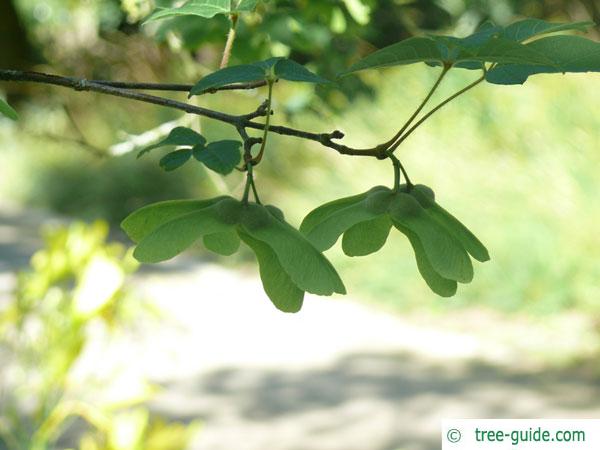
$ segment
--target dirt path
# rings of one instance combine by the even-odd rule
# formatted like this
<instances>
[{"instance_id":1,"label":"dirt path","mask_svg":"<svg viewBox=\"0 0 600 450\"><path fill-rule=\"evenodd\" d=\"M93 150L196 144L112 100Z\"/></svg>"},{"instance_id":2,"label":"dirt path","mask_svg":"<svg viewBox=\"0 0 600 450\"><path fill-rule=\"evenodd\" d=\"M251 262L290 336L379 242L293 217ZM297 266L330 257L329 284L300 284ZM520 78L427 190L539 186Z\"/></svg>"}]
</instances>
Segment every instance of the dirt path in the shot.
<instances>
[{"instance_id":1,"label":"dirt path","mask_svg":"<svg viewBox=\"0 0 600 450\"><path fill-rule=\"evenodd\" d=\"M192 448L206 450L438 450L441 418L600 417L600 382L575 371L535 369L517 347L490 346L490 342L476 335L444 329L443 323L425 326L349 300L309 297L301 314L285 315L272 308L254 275L181 259L155 270L143 270L134 280L143 299L153 299L169 316L121 339L118 344L97 342L90 348L87 364L121 366L134 378L144 375L164 387L151 406L154 410L171 418L188 421L202 419L204 426ZM10 271L23 264L37 244L35 237L36 218L12 212L0 214L0 294L10 288Z\"/></svg>"}]
</instances>

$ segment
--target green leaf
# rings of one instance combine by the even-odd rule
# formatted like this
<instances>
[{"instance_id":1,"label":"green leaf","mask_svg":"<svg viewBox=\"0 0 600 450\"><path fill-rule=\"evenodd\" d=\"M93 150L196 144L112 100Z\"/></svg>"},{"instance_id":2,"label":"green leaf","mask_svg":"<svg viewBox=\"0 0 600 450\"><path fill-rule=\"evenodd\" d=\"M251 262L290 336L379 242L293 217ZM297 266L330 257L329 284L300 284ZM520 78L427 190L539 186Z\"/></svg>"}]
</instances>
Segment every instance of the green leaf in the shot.
<instances>
[{"instance_id":1,"label":"green leaf","mask_svg":"<svg viewBox=\"0 0 600 450\"><path fill-rule=\"evenodd\" d=\"M427 284L433 292L443 297L451 297L457 293L457 282L455 281L446 279L436 272L429 260L421 242L416 234L407 228L403 226L398 222L394 222L394 226L401 232L406 235L414 251L418 270Z\"/></svg>"},{"instance_id":2,"label":"green leaf","mask_svg":"<svg viewBox=\"0 0 600 450\"><path fill-rule=\"evenodd\" d=\"M382 248L387 240L392 224L388 215L382 215L380 217L354 225L343 234L342 243L342 248L345 254L352 257L361 256L365 256L376 252Z\"/></svg>"},{"instance_id":3,"label":"green leaf","mask_svg":"<svg viewBox=\"0 0 600 450\"><path fill-rule=\"evenodd\" d=\"M15 121L18 120L18 115L16 111L7 103L2 99L0 99L0 114Z\"/></svg>"},{"instance_id":4,"label":"green leaf","mask_svg":"<svg viewBox=\"0 0 600 450\"><path fill-rule=\"evenodd\" d=\"M240 239L236 231L225 231L227 232L216 233L203 236L203 245L209 250L217 254L224 256L230 256L236 253L240 246Z\"/></svg>"},{"instance_id":5,"label":"green leaf","mask_svg":"<svg viewBox=\"0 0 600 450\"><path fill-rule=\"evenodd\" d=\"M266 79L266 74L265 69L255 64L248 64L229 67L221 69L206 76L193 86L190 92L189 96L198 95L217 88L228 85L237 83L254 82Z\"/></svg>"},{"instance_id":6,"label":"green leaf","mask_svg":"<svg viewBox=\"0 0 600 450\"><path fill-rule=\"evenodd\" d=\"M203 235L232 231L235 227L223 223L218 216L215 205L181 216L162 224L147 235L140 241L134 252L134 258L143 263L155 263L171 259L189 247Z\"/></svg>"},{"instance_id":7,"label":"green leaf","mask_svg":"<svg viewBox=\"0 0 600 450\"><path fill-rule=\"evenodd\" d=\"M236 0L233 0L233 11L236 12L250 12L254 11L260 0L240 0L236 2Z\"/></svg>"},{"instance_id":8,"label":"green leaf","mask_svg":"<svg viewBox=\"0 0 600 450\"><path fill-rule=\"evenodd\" d=\"M481 45L472 47L463 45L456 58L455 62L473 61L497 63L517 63L540 64L552 64L552 61L545 55L525 45L500 37L494 36Z\"/></svg>"},{"instance_id":9,"label":"green leaf","mask_svg":"<svg viewBox=\"0 0 600 450\"><path fill-rule=\"evenodd\" d=\"M600 72L600 43L578 36L558 35L539 39L525 45L539 53L543 54L552 61L552 64L543 66L526 64L512 65L499 65L487 73L486 80L491 83L504 85L523 84L532 75L543 73L563 73Z\"/></svg>"},{"instance_id":10,"label":"green leaf","mask_svg":"<svg viewBox=\"0 0 600 450\"><path fill-rule=\"evenodd\" d=\"M158 8L145 22L181 16L197 16L205 18L211 18L219 14L229 15L233 13L250 12L254 10L259 0L242 0L238 2L237 0L190 0L180 7L168 8Z\"/></svg>"},{"instance_id":11,"label":"green leaf","mask_svg":"<svg viewBox=\"0 0 600 450\"><path fill-rule=\"evenodd\" d=\"M370 193L379 190L384 190L388 188L382 186L378 186L367 192L348 197L343 198L332 201L318 207L309 213L304 219L300 227L301 232L306 235L317 225L339 210L363 200L368 197Z\"/></svg>"},{"instance_id":12,"label":"green leaf","mask_svg":"<svg viewBox=\"0 0 600 450\"><path fill-rule=\"evenodd\" d=\"M331 83L331 81L314 74L303 66L294 61L287 59L281 59L276 62L274 69L274 75L278 78L290 81L301 82L306 82L318 84L324 84Z\"/></svg>"},{"instance_id":13,"label":"green leaf","mask_svg":"<svg viewBox=\"0 0 600 450\"><path fill-rule=\"evenodd\" d=\"M191 158L192 154L192 149L180 149L167 154L160 160L159 164L162 169L166 171L172 171L184 165Z\"/></svg>"},{"instance_id":14,"label":"green leaf","mask_svg":"<svg viewBox=\"0 0 600 450\"><path fill-rule=\"evenodd\" d=\"M367 208L366 200L362 200L337 211L332 214L306 234L307 239L319 250L324 251L333 246L342 234L354 226L362 222L370 221L383 215L376 213Z\"/></svg>"},{"instance_id":15,"label":"green leaf","mask_svg":"<svg viewBox=\"0 0 600 450\"><path fill-rule=\"evenodd\" d=\"M226 197L218 197L213 199L203 200L178 200L161 202L148 205L135 211L122 221L121 227L133 241L137 243L157 228L166 223L178 217L197 211L215 204Z\"/></svg>"},{"instance_id":16,"label":"green leaf","mask_svg":"<svg viewBox=\"0 0 600 450\"><path fill-rule=\"evenodd\" d=\"M481 36L462 39L446 36L414 37L386 47L371 54L352 66L344 75L362 70L425 62L431 65L449 64L462 65L468 68L475 68L474 64L483 62L504 63L553 64L548 58L533 49L514 41L496 36L492 33L488 38Z\"/></svg>"},{"instance_id":17,"label":"green leaf","mask_svg":"<svg viewBox=\"0 0 600 450\"><path fill-rule=\"evenodd\" d=\"M284 312L293 313L299 312L303 304L304 292L296 286L290 277L282 267L275 253L268 245L261 241L252 237L246 233L240 231L240 237L252 250L256 255L259 266L259 271L265 292L275 306L280 310Z\"/></svg>"},{"instance_id":18,"label":"green leaf","mask_svg":"<svg viewBox=\"0 0 600 450\"><path fill-rule=\"evenodd\" d=\"M451 214L439 205L426 193L418 189L414 189L411 193L430 216L443 226L460 242L467 252L477 260L481 262L485 262L490 260L489 252L481 242L470 230Z\"/></svg>"},{"instance_id":19,"label":"green leaf","mask_svg":"<svg viewBox=\"0 0 600 450\"><path fill-rule=\"evenodd\" d=\"M196 145L202 145L206 143L206 139L198 133L188 128L182 127L177 127L172 130L166 138L159 142L146 148L139 152L138 158L151 151L154 149L165 146L187 146L192 147Z\"/></svg>"},{"instance_id":20,"label":"green leaf","mask_svg":"<svg viewBox=\"0 0 600 450\"><path fill-rule=\"evenodd\" d=\"M224 140L213 142L206 146L198 146L194 147L193 152L194 157L210 169L221 174L226 175L232 172L241 160L241 142L233 140Z\"/></svg>"},{"instance_id":21,"label":"green leaf","mask_svg":"<svg viewBox=\"0 0 600 450\"><path fill-rule=\"evenodd\" d=\"M445 278L465 283L472 281L473 277L473 266L467 253L458 240L451 235L446 229L426 213L417 200L408 194L399 193L390 207L390 214L393 220L416 234L423 246L425 252L435 271Z\"/></svg>"},{"instance_id":22,"label":"green leaf","mask_svg":"<svg viewBox=\"0 0 600 450\"><path fill-rule=\"evenodd\" d=\"M267 213L265 223L258 227L251 227L243 222L243 229L245 233L269 246L275 253L282 267L300 289L318 295L330 295L335 292L345 294L346 290L336 271L329 261L297 230L288 224L279 220Z\"/></svg>"},{"instance_id":23,"label":"green leaf","mask_svg":"<svg viewBox=\"0 0 600 450\"><path fill-rule=\"evenodd\" d=\"M572 30L577 31L587 31L590 27L594 26L594 22L558 23L551 23L543 20L532 18L527 19L516 22L508 26L502 31L501 36L508 39L521 42L539 35L563 31L568 31Z\"/></svg>"},{"instance_id":24,"label":"green leaf","mask_svg":"<svg viewBox=\"0 0 600 450\"><path fill-rule=\"evenodd\" d=\"M319 83L330 83L332 82L311 72L303 66L291 60L279 57L274 57L266 60L248 64L224 68L210 74L200 80L190 91L190 96L197 95L225 86L238 83L255 82L268 79L271 75L277 78L284 79L289 81Z\"/></svg>"},{"instance_id":25,"label":"green leaf","mask_svg":"<svg viewBox=\"0 0 600 450\"><path fill-rule=\"evenodd\" d=\"M423 37L413 37L383 48L370 54L353 65L346 71L341 74L345 75L363 70L410 64L427 61L444 63L443 47L432 39Z\"/></svg>"}]
</instances>

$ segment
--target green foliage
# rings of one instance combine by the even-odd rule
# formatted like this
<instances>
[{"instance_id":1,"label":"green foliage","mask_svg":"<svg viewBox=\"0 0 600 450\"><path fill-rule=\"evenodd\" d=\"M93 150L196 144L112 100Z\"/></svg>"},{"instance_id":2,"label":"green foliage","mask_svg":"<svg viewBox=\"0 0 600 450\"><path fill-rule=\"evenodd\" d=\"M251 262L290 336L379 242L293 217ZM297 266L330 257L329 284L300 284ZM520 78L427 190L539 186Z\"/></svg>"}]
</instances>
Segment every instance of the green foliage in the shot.
<instances>
[{"instance_id":1,"label":"green foliage","mask_svg":"<svg viewBox=\"0 0 600 450\"><path fill-rule=\"evenodd\" d=\"M273 79L284 79L289 81L315 83L330 83L330 81L312 73L303 66L291 60L283 58L269 58L269 59L255 63L224 68L210 74L203 78L194 86L190 92L190 96L202 94L221 87L238 83L265 81Z\"/></svg>"},{"instance_id":2,"label":"green foliage","mask_svg":"<svg viewBox=\"0 0 600 450\"><path fill-rule=\"evenodd\" d=\"M202 145L206 144L206 140L203 136L191 129L184 127L175 127L164 140L147 147L138 153L138 158L155 149L166 146L182 146L193 147L197 145Z\"/></svg>"},{"instance_id":3,"label":"green foliage","mask_svg":"<svg viewBox=\"0 0 600 450\"><path fill-rule=\"evenodd\" d=\"M0 97L0 115L2 115L13 120L18 120L18 115L14 109L7 103L2 99Z\"/></svg>"},{"instance_id":4,"label":"green foliage","mask_svg":"<svg viewBox=\"0 0 600 450\"><path fill-rule=\"evenodd\" d=\"M244 203L229 197L222 197L202 202L179 201L162 203L148 206L134 213L122 222L122 227L129 236L138 243L133 255L140 261L152 263L167 260L177 255L201 238L208 249L222 255L231 255L237 251L240 239L250 247L256 254L265 291L276 307L285 312L296 312L300 309L305 291L319 295L330 295L334 293L345 293L344 285L333 267L326 258L295 229L284 221L283 215L278 208L251 203Z\"/></svg>"},{"instance_id":5,"label":"green foliage","mask_svg":"<svg viewBox=\"0 0 600 450\"><path fill-rule=\"evenodd\" d=\"M211 143L207 146L201 145L194 146L193 152L194 158L201 162L210 169L221 174L226 175L232 172L241 160L241 151L240 153L241 142L232 140L224 140Z\"/></svg>"},{"instance_id":6,"label":"green foliage","mask_svg":"<svg viewBox=\"0 0 600 450\"><path fill-rule=\"evenodd\" d=\"M594 23L590 21L570 23L551 23L543 20L532 18L527 19L515 22L502 29L501 36L515 41L521 42L540 35L564 31L587 31L590 27L594 26Z\"/></svg>"},{"instance_id":7,"label":"green foliage","mask_svg":"<svg viewBox=\"0 0 600 450\"><path fill-rule=\"evenodd\" d=\"M196 16L206 18L211 18L217 15L226 15L237 14L245 12L249 12L254 10L259 0L189 0L180 7L168 8L158 8L145 22L180 16Z\"/></svg>"},{"instance_id":8,"label":"green foliage","mask_svg":"<svg viewBox=\"0 0 600 450\"><path fill-rule=\"evenodd\" d=\"M332 202L317 208L306 217L300 229L319 250L326 250L335 244L339 236L343 235L342 246L344 253L349 256L364 256L380 250L385 243L392 225L407 236L415 252L418 267L424 279L434 292L442 296L452 296L456 291L456 282L469 283L473 277L473 269L467 250L473 253L478 260L487 261L489 257L486 249L474 235L456 219L435 203L433 191L428 187L419 185L413 186L402 185L395 191L382 187L376 187L365 193Z\"/></svg>"},{"instance_id":9,"label":"green foliage","mask_svg":"<svg viewBox=\"0 0 600 450\"><path fill-rule=\"evenodd\" d=\"M564 23L552 23L537 19L526 19L504 27L497 26L490 22L486 22L471 35L464 38L432 35L425 37L413 37L391 45L372 53L353 65L344 75L363 70L424 62L431 66L439 65L470 69L484 69L484 63L492 63L486 78L489 82L499 84L521 84L531 75L538 73L581 72L600 70L599 44L584 38L573 36L557 36L547 37L524 44L522 42L542 35L564 31L584 31L594 24L590 22Z\"/></svg>"},{"instance_id":10,"label":"green foliage","mask_svg":"<svg viewBox=\"0 0 600 450\"><path fill-rule=\"evenodd\" d=\"M44 236L45 247L32 256L30 270L19 274L14 297L4 305L0 314L0 349L3 355L2 370L18 370L21 375L12 384L7 377L0 409L0 447L16 450L38 450L58 448L56 442L66 434L65 429L75 415L84 420L86 434L80 444L80 450L106 449L117 450L129 450L133 448L161 448L182 449L186 447L197 427L166 423L150 418L147 410L138 407L135 412L120 412L120 408L148 399L146 394L140 394L144 389L133 388L137 393L120 399L121 406L117 407L101 399L96 402L80 400L80 389L90 380L82 379L75 369L93 328L97 333L99 324L108 330L117 329L142 312L139 307L140 302L129 291L125 278L139 267L128 250L120 244L106 242L109 227L103 221L90 225L78 223L49 230ZM180 437L171 442L169 447L158 447L153 444L159 437L176 431ZM135 436L135 442L124 442L116 437ZM126 421L129 426L130 433L122 434ZM134 414L139 420L134 423L130 421Z\"/></svg>"},{"instance_id":11,"label":"green foliage","mask_svg":"<svg viewBox=\"0 0 600 450\"><path fill-rule=\"evenodd\" d=\"M166 171L172 171L182 166L189 161L192 155L192 149L181 149L169 153L162 158L159 163L160 167Z\"/></svg>"},{"instance_id":12,"label":"green foliage","mask_svg":"<svg viewBox=\"0 0 600 450\"><path fill-rule=\"evenodd\" d=\"M195 421L189 424L177 423L169 423L159 418L152 417L146 409L139 407L116 413L108 418L108 422L104 426L104 430L86 433L81 439L79 445L79 450L131 450L135 449L154 450L184 450L188 448L191 441L200 428L200 424Z\"/></svg>"},{"instance_id":13,"label":"green foliage","mask_svg":"<svg viewBox=\"0 0 600 450\"><path fill-rule=\"evenodd\" d=\"M560 35L542 38L525 45L538 52L545 55L552 61L552 65L510 64L499 65L490 70L485 77L488 82L496 84L522 84L526 82L529 76L542 73L593 72L600 72L600 43L578 36L564 36Z\"/></svg>"},{"instance_id":14,"label":"green foliage","mask_svg":"<svg viewBox=\"0 0 600 450\"><path fill-rule=\"evenodd\" d=\"M138 155L138 158L153 150L165 146L182 146L187 147L169 153L162 158L159 163L160 167L167 171L172 171L181 167L193 157L211 170L223 175L231 173L241 160L240 148L242 144L238 141L230 140L217 141L206 145L207 141L202 135L190 129L183 127L177 127L171 131L165 139L142 150Z\"/></svg>"},{"instance_id":15,"label":"green foliage","mask_svg":"<svg viewBox=\"0 0 600 450\"><path fill-rule=\"evenodd\" d=\"M493 35L478 42L465 38L461 39L447 36L436 36L411 38L372 53L355 64L343 74L348 74L364 70L423 62L443 64L450 66L468 62L489 63L516 63L539 64L551 64L549 58L524 45L502 37Z\"/></svg>"}]
</instances>

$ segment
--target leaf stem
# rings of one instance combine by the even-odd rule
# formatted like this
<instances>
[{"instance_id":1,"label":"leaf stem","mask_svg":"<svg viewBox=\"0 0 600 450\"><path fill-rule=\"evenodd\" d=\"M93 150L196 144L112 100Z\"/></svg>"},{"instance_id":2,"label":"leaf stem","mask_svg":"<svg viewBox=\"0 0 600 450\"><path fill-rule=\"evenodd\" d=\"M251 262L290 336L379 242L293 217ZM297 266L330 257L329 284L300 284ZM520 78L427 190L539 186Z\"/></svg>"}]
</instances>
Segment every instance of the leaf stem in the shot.
<instances>
[{"instance_id":1,"label":"leaf stem","mask_svg":"<svg viewBox=\"0 0 600 450\"><path fill-rule=\"evenodd\" d=\"M413 114L396 134L396 135L386 142L377 146L380 148L389 148L396 140L400 138L417 117L430 100L441 84L446 75L449 71L451 69L451 65L444 65L441 73L433 86L426 97L419 106Z\"/></svg>"},{"instance_id":2,"label":"leaf stem","mask_svg":"<svg viewBox=\"0 0 600 450\"><path fill-rule=\"evenodd\" d=\"M394 192L399 192L400 189L401 175L405 178L408 189L412 189L413 185L404 167L398 158L390 151L386 152L388 157L392 162L394 170Z\"/></svg>"},{"instance_id":3,"label":"leaf stem","mask_svg":"<svg viewBox=\"0 0 600 450\"><path fill-rule=\"evenodd\" d=\"M230 18L231 24L226 43L223 53L220 65L220 70L228 66L232 50L236 37L236 29L238 21L238 14L231 14Z\"/></svg>"},{"instance_id":4,"label":"leaf stem","mask_svg":"<svg viewBox=\"0 0 600 450\"><path fill-rule=\"evenodd\" d=\"M248 162L246 166L247 170L246 182L243 196L242 201L243 204L247 206L248 202L250 190L253 184L253 166L251 162Z\"/></svg>"},{"instance_id":5,"label":"leaf stem","mask_svg":"<svg viewBox=\"0 0 600 450\"><path fill-rule=\"evenodd\" d=\"M270 120L272 113L272 105L273 89L274 81L268 79L268 97L266 103L266 115L264 131L260 149L257 155L252 161L255 165L261 162L264 155L265 150L270 126Z\"/></svg>"},{"instance_id":6,"label":"leaf stem","mask_svg":"<svg viewBox=\"0 0 600 450\"><path fill-rule=\"evenodd\" d=\"M261 204L262 204L259 197L256 187L255 182L253 176L251 179L251 186L256 203Z\"/></svg>"},{"instance_id":7,"label":"leaf stem","mask_svg":"<svg viewBox=\"0 0 600 450\"><path fill-rule=\"evenodd\" d=\"M485 73L484 75L472 83L467 86L446 99L439 104L430 111L425 115L403 135L388 149L393 152L418 128L433 115L447 104L476 86L485 80Z\"/></svg>"}]
</instances>

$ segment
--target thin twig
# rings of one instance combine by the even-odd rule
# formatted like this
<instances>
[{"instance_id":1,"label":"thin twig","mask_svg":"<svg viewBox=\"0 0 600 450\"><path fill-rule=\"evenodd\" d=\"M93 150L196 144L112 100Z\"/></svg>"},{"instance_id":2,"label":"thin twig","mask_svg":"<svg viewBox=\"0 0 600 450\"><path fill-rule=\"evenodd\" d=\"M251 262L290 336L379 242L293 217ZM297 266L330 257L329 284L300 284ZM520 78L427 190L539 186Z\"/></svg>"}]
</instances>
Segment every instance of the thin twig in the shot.
<instances>
[{"instance_id":1,"label":"thin twig","mask_svg":"<svg viewBox=\"0 0 600 450\"><path fill-rule=\"evenodd\" d=\"M190 84L157 83L137 82L128 82L101 80L87 80L91 83L103 85L122 89L137 90L165 91L180 92L184 92L189 93L194 85ZM267 85L266 81L262 80L261 81L242 83L236 83L212 89L200 95L213 94L221 91L250 90L259 88Z\"/></svg>"}]
</instances>

